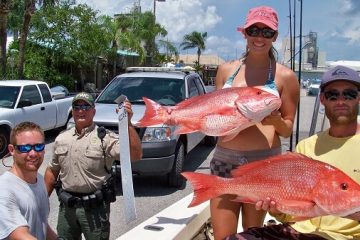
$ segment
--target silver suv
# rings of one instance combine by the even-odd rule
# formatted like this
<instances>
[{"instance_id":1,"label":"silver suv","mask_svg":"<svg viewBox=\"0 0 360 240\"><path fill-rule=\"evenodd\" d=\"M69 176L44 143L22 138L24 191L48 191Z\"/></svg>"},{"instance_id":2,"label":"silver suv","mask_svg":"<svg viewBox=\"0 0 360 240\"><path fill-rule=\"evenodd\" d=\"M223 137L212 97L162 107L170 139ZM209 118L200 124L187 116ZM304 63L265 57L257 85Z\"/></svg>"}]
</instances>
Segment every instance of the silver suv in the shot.
<instances>
[{"instance_id":1,"label":"silver suv","mask_svg":"<svg viewBox=\"0 0 360 240\"><path fill-rule=\"evenodd\" d=\"M116 106L114 100L122 94L126 96L132 104L132 108L134 113L132 120L134 125L142 118L145 111L145 105L142 97L147 97L165 106L173 106L186 99L207 93L201 77L196 73L185 69L140 67L127 68L127 73L119 75L112 80L99 95L96 100L96 113L94 120L97 125L102 126L113 131L118 132L118 117L114 110ZM142 142L143 157L141 161L138 161L132 164L132 169L134 174L146 176L163 175L167 175L167 185L173 187L179 187L183 185L184 179L180 174L183 168L185 156L189 152L202 141L207 145L215 146L216 142L216 137L206 136L199 132L189 134L179 135L173 134L175 127L162 124L149 127L136 129Z\"/></svg>"}]
</instances>

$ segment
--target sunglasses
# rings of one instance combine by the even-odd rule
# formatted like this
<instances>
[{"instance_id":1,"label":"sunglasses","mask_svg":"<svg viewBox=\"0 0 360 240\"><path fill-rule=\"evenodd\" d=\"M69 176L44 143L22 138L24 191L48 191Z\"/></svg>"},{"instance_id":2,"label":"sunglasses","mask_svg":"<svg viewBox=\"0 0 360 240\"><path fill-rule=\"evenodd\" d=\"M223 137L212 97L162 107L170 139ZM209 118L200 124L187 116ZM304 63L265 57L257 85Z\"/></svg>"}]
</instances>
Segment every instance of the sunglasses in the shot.
<instances>
[{"instance_id":1,"label":"sunglasses","mask_svg":"<svg viewBox=\"0 0 360 240\"><path fill-rule=\"evenodd\" d=\"M23 153L27 153L31 151L32 149L36 152L41 152L43 151L45 147L45 143L37 143L39 144L30 145L32 144L21 145L17 145L13 146L20 152Z\"/></svg>"},{"instance_id":2,"label":"sunglasses","mask_svg":"<svg viewBox=\"0 0 360 240\"><path fill-rule=\"evenodd\" d=\"M272 29L267 27L263 28L260 28L256 26L251 26L245 29L246 34L250 36L251 37L258 37L261 32L262 37L269 39L274 37L277 31L276 31Z\"/></svg>"},{"instance_id":3,"label":"sunglasses","mask_svg":"<svg viewBox=\"0 0 360 240\"><path fill-rule=\"evenodd\" d=\"M88 105L74 105L72 106L73 110L78 111L82 110L87 111L93 108L92 106Z\"/></svg>"},{"instance_id":4,"label":"sunglasses","mask_svg":"<svg viewBox=\"0 0 360 240\"><path fill-rule=\"evenodd\" d=\"M358 96L358 91L353 89L345 89L344 91L340 92L336 90L329 90L324 92L324 96L326 100L333 101L337 101L339 98L341 94L345 100L355 100Z\"/></svg>"}]
</instances>

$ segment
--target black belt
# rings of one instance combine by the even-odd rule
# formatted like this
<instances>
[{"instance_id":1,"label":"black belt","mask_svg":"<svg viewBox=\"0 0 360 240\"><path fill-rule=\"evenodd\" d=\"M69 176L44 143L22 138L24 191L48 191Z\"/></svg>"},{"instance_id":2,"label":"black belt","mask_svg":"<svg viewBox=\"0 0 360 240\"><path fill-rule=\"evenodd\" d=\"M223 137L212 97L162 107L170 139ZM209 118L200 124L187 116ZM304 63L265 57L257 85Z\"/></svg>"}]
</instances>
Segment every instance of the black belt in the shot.
<instances>
[{"instance_id":1,"label":"black belt","mask_svg":"<svg viewBox=\"0 0 360 240\"><path fill-rule=\"evenodd\" d=\"M98 190L93 193L77 193L61 190L59 194L59 199L61 203L70 208L79 207L83 207L86 209L95 208L97 207L104 202L104 196L101 190Z\"/></svg>"}]
</instances>

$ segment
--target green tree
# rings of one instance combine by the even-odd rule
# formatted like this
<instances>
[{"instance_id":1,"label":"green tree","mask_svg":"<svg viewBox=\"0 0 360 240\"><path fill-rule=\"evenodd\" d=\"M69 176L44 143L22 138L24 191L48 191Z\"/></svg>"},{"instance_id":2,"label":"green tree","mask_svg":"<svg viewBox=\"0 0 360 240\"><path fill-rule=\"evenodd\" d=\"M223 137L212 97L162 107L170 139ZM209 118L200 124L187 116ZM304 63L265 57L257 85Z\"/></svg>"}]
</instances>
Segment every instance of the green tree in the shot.
<instances>
[{"instance_id":1,"label":"green tree","mask_svg":"<svg viewBox=\"0 0 360 240\"><path fill-rule=\"evenodd\" d=\"M143 63L145 59L146 55L145 49L142 45L142 40L139 34L135 33L135 29L137 28L138 23L138 19L140 19L142 15L134 10L129 14L124 14L120 15L115 19L116 23L116 35L114 40L118 49L129 51L132 51L138 53L140 58L140 62Z\"/></svg>"},{"instance_id":2,"label":"green tree","mask_svg":"<svg viewBox=\"0 0 360 240\"><path fill-rule=\"evenodd\" d=\"M197 52L198 58L197 63L200 64L200 58L202 51L204 51L206 48L205 43L207 36L207 32L202 33L195 31L190 34L186 34L184 37L183 41L180 45L184 51L185 50L195 48L197 48Z\"/></svg>"},{"instance_id":3,"label":"green tree","mask_svg":"<svg viewBox=\"0 0 360 240\"><path fill-rule=\"evenodd\" d=\"M135 25L134 34L140 38L143 44L146 51L146 55L151 57L152 58L156 58L156 57L159 53L158 48L155 41L156 37L164 37L168 34L165 28L155 22L155 18L152 12L148 11L149 12L142 13L137 20Z\"/></svg>"},{"instance_id":4,"label":"green tree","mask_svg":"<svg viewBox=\"0 0 360 240\"><path fill-rule=\"evenodd\" d=\"M178 49L169 41L168 40L164 40L160 39L158 42L159 46L164 48L166 49L164 57L165 62L169 62L173 60L172 57L173 56L177 57L179 54Z\"/></svg>"},{"instance_id":5,"label":"green tree","mask_svg":"<svg viewBox=\"0 0 360 240\"><path fill-rule=\"evenodd\" d=\"M31 19L36 9L35 4L36 4L36 0L25 0L25 7L23 21L22 27L20 31L19 48L19 52L18 67L17 65L18 71L18 76L21 80L23 77L24 66L25 56L25 47L27 39L28 34L29 32Z\"/></svg>"},{"instance_id":6,"label":"green tree","mask_svg":"<svg viewBox=\"0 0 360 240\"><path fill-rule=\"evenodd\" d=\"M12 1L10 0L0 0L0 68L0 72L2 77L5 78L6 74L6 55L7 35L7 31L8 15L10 11L10 9L12 5Z\"/></svg>"},{"instance_id":7,"label":"green tree","mask_svg":"<svg viewBox=\"0 0 360 240\"><path fill-rule=\"evenodd\" d=\"M32 41L42 45L52 50L53 54L51 60L51 64L69 63L69 65L76 65L80 75L81 86L84 86L88 70L95 70L98 57L106 55L113 36L111 34L108 24L110 20L108 17L98 17L97 12L93 10L85 4L73 5L67 2L64 2L53 8L46 8L39 12L34 16L33 27L30 37Z\"/></svg>"}]
</instances>

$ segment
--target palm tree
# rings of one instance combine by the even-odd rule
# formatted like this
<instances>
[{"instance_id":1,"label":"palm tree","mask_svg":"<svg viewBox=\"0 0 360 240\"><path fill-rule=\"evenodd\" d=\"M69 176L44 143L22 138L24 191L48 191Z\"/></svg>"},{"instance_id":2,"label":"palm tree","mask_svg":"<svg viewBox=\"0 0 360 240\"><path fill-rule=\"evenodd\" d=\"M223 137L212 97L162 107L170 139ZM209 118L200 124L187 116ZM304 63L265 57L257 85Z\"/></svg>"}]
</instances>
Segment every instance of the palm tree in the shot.
<instances>
[{"instance_id":1,"label":"palm tree","mask_svg":"<svg viewBox=\"0 0 360 240\"><path fill-rule=\"evenodd\" d=\"M184 51L185 50L195 48L197 48L198 61L197 59L198 64L200 64L200 56L203 50L205 50L206 46L205 45L205 41L207 37L207 32L202 33L195 31L190 34L186 34L184 37L183 41L180 45Z\"/></svg>"},{"instance_id":2,"label":"palm tree","mask_svg":"<svg viewBox=\"0 0 360 240\"><path fill-rule=\"evenodd\" d=\"M7 30L8 14L9 14L12 3L12 1L10 0L0 0L0 65L1 73L0 77L2 76L4 79L6 75L6 54L7 34Z\"/></svg>"},{"instance_id":3,"label":"palm tree","mask_svg":"<svg viewBox=\"0 0 360 240\"><path fill-rule=\"evenodd\" d=\"M24 66L25 56L25 46L27 38L29 31L31 18L34 13L36 9L35 5L37 1L33 0L25 0L25 5L24 18L22 28L20 33L19 48L19 53L18 72L18 76L21 80L23 77Z\"/></svg>"},{"instance_id":4,"label":"palm tree","mask_svg":"<svg viewBox=\"0 0 360 240\"><path fill-rule=\"evenodd\" d=\"M56 0L25 0L24 2L25 6L24 10L23 21L22 26L20 32L19 47L19 51L18 72L18 76L20 79L23 78L24 73L25 51L25 47L30 27L31 19L36 10L36 3L42 4L45 7L55 6L58 1Z\"/></svg>"},{"instance_id":5,"label":"palm tree","mask_svg":"<svg viewBox=\"0 0 360 240\"><path fill-rule=\"evenodd\" d=\"M175 55L176 58L179 54L177 49L172 43L167 40L159 40L159 46L164 47L166 50L165 60L168 61L170 61L172 56Z\"/></svg>"}]
</instances>

